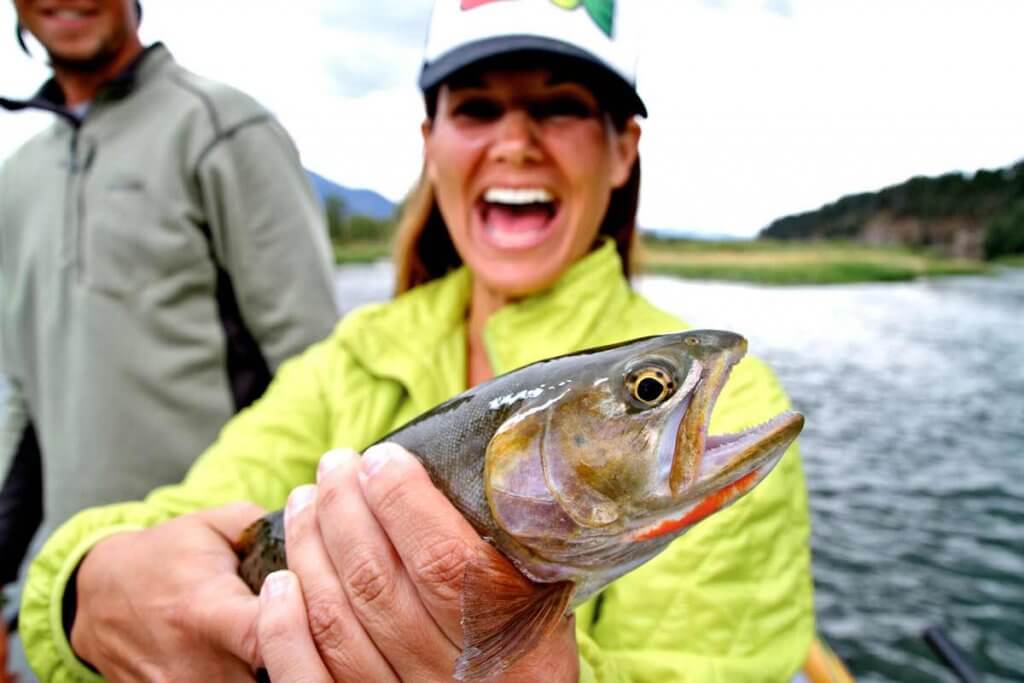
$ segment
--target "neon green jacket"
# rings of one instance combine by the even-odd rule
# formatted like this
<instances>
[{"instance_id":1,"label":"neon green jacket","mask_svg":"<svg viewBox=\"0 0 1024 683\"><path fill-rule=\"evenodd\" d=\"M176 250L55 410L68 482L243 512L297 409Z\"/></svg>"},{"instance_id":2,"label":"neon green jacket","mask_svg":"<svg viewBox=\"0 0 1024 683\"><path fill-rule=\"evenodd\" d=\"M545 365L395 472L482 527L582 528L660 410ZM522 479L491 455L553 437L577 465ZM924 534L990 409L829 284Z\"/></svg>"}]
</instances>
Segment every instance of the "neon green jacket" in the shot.
<instances>
[{"instance_id":1,"label":"neon green jacket","mask_svg":"<svg viewBox=\"0 0 1024 683\"><path fill-rule=\"evenodd\" d=\"M394 428L466 388L466 313L471 284L471 274L464 268L385 304L365 307L343 319L331 337L283 365L263 399L227 424L218 441L200 457L182 484L156 490L143 502L119 504L83 511L55 533L30 568L21 613L21 629L31 665L43 681L100 680L75 658L62 629L61 601L67 579L89 548L108 534L147 527L176 515L237 500L251 500L270 509L280 508L293 487L313 480L318 459L328 448L345 446L361 450ZM795 447L751 495L687 533L652 561L622 578L576 611L583 681L788 681L805 659L813 634L808 515L800 460ZM499 310L487 323L484 340L495 373L506 372L539 359L638 336L680 330L682 322L655 308L633 291L623 277L613 243L608 243L579 262L550 290ZM712 423L713 432L737 430L763 421L787 407L788 400L767 366L749 356L737 367L718 402Z\"/></svg>"}]
</instances>

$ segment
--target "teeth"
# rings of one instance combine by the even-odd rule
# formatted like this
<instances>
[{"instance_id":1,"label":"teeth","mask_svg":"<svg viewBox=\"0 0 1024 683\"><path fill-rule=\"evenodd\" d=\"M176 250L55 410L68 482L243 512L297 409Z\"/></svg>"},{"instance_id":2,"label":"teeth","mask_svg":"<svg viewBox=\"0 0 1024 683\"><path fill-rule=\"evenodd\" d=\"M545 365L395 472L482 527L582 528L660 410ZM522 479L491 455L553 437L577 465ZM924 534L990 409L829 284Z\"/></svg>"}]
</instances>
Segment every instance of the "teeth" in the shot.
<instances>
[{"instance_id":1,"label":"teeth","mask_svg":"<svg viewBox=\"0 0 1024 683\"><path fill-rule=\"evenodd\" d=\"M535 203L548 203L553 201L553 195L545 189L541 188L489 188L484 195L485 202L515 205L523 205Z\"/></svg>"},{"instance_id":2,"label":"teeth","mask_svg":"<svg viewBox=\"0 0 1024 683\"><path fill-rule=\"evenodd\" d=\"M70 9L60 9L55 12L57 17L68 19L79 19L85 16L84 12L76 10Z\"/></svg>"}]
</instances>

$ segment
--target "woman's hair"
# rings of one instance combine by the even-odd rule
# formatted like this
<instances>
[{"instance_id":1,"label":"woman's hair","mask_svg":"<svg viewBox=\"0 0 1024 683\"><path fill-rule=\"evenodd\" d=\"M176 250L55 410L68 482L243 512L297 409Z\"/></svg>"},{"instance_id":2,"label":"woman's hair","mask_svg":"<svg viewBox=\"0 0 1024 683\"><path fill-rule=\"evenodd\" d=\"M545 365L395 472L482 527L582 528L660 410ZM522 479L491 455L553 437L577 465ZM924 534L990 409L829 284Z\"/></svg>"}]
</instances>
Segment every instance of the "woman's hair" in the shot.
<instances>
[{"instance_id":1,"label":"woman's hair","mask_svg":"<svg viewBox=\"0 0 1024 683\"><path fill-rule=\"evenodd\" d=\"M421 172L418 182L403 204L396 231L394 258L396 278L394 294L399 295L417 286L441 277L461 265L462 261L451 239L434 196L434 192L425 172ZM636 236L636 217L639 198L640 178L640 157L633 164L627 183L612 192L608 207L599 230L598 243L607 237L614 239L621 261L624 274L628 279L633 271Z\"/></svg>"}]
</instances>

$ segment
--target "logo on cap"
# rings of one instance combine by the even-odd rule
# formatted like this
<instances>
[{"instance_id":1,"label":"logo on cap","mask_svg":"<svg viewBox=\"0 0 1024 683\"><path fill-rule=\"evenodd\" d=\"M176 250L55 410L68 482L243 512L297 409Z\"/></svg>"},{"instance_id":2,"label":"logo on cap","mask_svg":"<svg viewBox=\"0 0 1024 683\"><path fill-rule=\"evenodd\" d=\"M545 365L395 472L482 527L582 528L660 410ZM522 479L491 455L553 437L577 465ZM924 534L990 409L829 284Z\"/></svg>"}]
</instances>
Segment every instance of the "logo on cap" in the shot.
<instances>
[{"instance_id":1,"label":"logo on cap","mask_svg":"<svg viewBox=\"0 0 1024 683\"><path fill-rule=\"evenodd\" d=\"M614 0L549 0L555 5L567 10L575 10L582 5L596 25L607 35L611 37L613 28L614 8ZM461 0L461 10L468 10L500 0Z\"/></svg>"}]
</instances>

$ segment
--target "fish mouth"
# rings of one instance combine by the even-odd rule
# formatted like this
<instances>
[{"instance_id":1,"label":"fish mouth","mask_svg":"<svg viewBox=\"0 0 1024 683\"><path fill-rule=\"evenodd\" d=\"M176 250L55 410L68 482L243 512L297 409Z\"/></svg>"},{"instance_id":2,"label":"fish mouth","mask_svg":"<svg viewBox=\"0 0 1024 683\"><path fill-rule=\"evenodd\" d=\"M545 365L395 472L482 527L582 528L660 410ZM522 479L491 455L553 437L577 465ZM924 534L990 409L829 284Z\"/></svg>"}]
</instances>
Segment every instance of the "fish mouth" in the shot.
<instances>
[{"instance_id":1,"label":"fish mouth","mask_svg":"<svg viewBox=\"0 0 1024 683\"><path fill-rule=\"evenodd\" d=\"M708 436L704 442L706 448L701 455L695 477L679 498L673 493L673 502L655 518L649 518L630 536L633 541L645 541L682 531L737 500L752 489L769 474L804 427L804 415L794 411L786 411L762 424L733 434Z\"/></svg>"}]
</instances>

